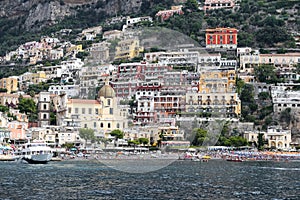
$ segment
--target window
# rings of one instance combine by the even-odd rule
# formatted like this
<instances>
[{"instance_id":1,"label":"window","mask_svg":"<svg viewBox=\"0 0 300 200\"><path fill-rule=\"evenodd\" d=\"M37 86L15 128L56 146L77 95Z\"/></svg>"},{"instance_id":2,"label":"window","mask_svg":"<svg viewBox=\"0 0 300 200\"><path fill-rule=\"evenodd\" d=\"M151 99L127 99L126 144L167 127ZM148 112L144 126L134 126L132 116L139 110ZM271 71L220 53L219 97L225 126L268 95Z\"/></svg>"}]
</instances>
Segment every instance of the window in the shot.
<instances>
[{"instance_id":1,"label":"window","mask_svg":"<svg viewBox=\"0 0 300 200\"><path fill-rule=\"evenodd\" d=\"M85 108L82 108L82 114L85 114Z\"/></svg>"},{"instance_id":2,"label":"window","mask_svg":"<svg viewBox=\"0 0 300 200\"><path fill-rule=\"evenodd\" d=\"M43 104L43 109L46 110L47 108L47 104Z\"/></svg>"},{"instance_id":3,"label":"window","mask_svg":"<svg viewBox=\"0 0 300 200\"><path fill-rule=\"evenodd\" d=\"M72 109L70 108L68 108L68 113L71 113Z\"/></svg>"},{"instance_id":4,"label":"window","mask_svg":"<svg viewBox=\"0 0 300 200\"><path fill-rule=\"evenodd\" d=\"M95 112L95 114L98 115L98 109L96 107Z\"/></svg>"},{"instance_id":5,"label":"window","mask_svg":"<svg viewBox=\"0 0 300 200\"><path fill-rule=\"evenodd\" d=\"M113 108L110 108L110 114L113 115Z\"/></svg>"},{"instance_id":6,"label":"window","mask_svg":"<svg viewBox=\"0 0 300 200\"><path fill-rule=\"evenodd\" d=\"M47 119L47 114L43 114L43 119Z\"/></svg>"},{"instance_id":7,"label":"window","mask_svg":"<svg viewBox=\"0 0 300 200\"><path fill-rule=\"evenodd\" d=\"M89 108L89 112L88 110L89 113L87 114L92 114L92 108Z\"/></svg>"},{"instance_id":8,"label":"window","mask_svg":"<svg viewBox=\"0 0 300 200\"><path fill-rule=\"evenodd\" d=\"M84 124L84 128L87 128L87 124Z\"/></svg>"},{"instance_id":9,"label":"window","mask_svg":"<svg viewBox=\"0 0 300 200\"><path fill-rule=\"evenodd\" d=\"M120 128L120 124L118 122L117 124L117 128L119 129Z\"/></svg>"},{"instance_id":10,"label":"window","mask_svg":"<svg viewBox=\"0 0 300 200\"><path fill-rule=\"evenodd\" d=\"M111 124L109 122L108 124L108 128L111 128Z\"/></svg>"},{"instance_id":11,"label":"window","mask_svg":"<svg viewBox=\"0 0 300 200\"><path fill-rule=\"evenodd\" d=\"M101 122L100 124L100 128L103 128L103 123Z\"/></svg>"},{"instance_id":12,"label":"window","mask_svg":"<svg viewBox=\"0 0 300 200\"><path fill-rule=\"evenodd\" d=\"M75 114L78 114L78 108L75 108Z\"/></svg>"},{"instance_id":13,"label":"window","mask_svg":"<svg viewBox=\"0 0 300 200\"><path fill-rule=\"evenodd\" d=\"M108 106L112 105L111 104L111 100L109 98L107 101Z\"/></svg>"},{"instance_id":14,"label":"window","mask_svg":"<svg viewBox=\"0 0 300 200\"><path fill-rule=\"evenodd\" d=\"M94 128L96 128L96 122L94 122Z\"/></svg>"}]
</instances>

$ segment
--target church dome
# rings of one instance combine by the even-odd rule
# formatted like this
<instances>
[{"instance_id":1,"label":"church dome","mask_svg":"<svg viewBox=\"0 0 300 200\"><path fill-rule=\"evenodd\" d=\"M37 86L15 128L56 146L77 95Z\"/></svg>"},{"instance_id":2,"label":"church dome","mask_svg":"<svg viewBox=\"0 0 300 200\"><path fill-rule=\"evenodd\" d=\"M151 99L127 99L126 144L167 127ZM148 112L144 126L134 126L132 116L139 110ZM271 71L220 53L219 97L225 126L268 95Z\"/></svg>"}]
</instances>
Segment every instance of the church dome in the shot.
<instances>
[{"instance_id":1,"label":"church dome","mask_svg":"<svg viewBox=\"0 0 300 200\"><path fill-rule=\"evenodd\" d=\"M99 97L110 98L114 98L116 96L115 93L114 89L108 84L108 81L106 81L104 86L99 90L98 97L101 98Z\"/></svg>"}]
</instances>

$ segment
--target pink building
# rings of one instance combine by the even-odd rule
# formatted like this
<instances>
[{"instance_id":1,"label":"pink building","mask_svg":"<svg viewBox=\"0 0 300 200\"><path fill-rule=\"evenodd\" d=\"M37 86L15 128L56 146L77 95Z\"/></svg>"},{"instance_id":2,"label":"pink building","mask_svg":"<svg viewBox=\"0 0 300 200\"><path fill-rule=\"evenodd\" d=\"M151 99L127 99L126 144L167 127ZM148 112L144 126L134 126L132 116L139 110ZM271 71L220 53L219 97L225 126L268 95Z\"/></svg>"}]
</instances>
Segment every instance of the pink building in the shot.
<instances>
[{"instance_id":1,"label":"pink building","mask_svg":"<svg viewBox=\"0 0 300 200\"><path fill-rule=\"evenodd\" d=\"M184 14L182 10L182 6L172 6L170 10L164 10L160 11L154 16L159 17L160 17L162 21L166 20L173 16L175 14L179 15L183 15Z\"/></svg>"},{"instance_id":2,"label":"pink building","mask_svg":"<svg viewBox=\"0 0 300 200\"><path fill-rule=\"evenodd\" d=\"M10 140L18 141L21 140L25 140L26 138L26 129L28 128L28 124L25 122L12 121L8 123L8 128L11 133L10 138Z\"/></svg>"}]
</instances>

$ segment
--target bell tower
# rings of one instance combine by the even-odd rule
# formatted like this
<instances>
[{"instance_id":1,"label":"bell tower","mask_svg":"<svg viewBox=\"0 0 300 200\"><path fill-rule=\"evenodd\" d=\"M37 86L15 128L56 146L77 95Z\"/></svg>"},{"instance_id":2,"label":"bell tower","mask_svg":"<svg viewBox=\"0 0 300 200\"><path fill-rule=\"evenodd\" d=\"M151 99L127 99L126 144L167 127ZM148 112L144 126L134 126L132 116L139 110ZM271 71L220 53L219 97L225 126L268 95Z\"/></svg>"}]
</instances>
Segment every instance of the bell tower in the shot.
<instances>
[{"instance_id":1,"label":"bell tower","mask_svg":"<svg viewBox=\"0 0 300 200\"><path fill-rule=\"evenodd\" d=\"M40 92L38 100L38 126L41 127L45 126L50 125L50 93L48 92Z\"/></svg>"}]
</instances>

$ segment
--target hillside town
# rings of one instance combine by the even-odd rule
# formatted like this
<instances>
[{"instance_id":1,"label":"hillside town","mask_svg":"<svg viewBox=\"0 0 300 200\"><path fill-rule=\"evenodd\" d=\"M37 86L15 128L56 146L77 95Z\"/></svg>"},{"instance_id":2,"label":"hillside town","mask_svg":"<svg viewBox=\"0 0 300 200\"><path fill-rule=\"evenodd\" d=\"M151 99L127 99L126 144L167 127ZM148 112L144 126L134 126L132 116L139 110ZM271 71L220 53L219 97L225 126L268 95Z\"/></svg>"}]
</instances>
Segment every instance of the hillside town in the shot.
<instances>
[{"instance_id":1,"label":"hillside town","mask_svg":"<svg viewBox=\"0 0 300 200\"><path fill-rule=\"evenodd\" d=\"M1 66L9 66L16 72L23 67L29 69L24 73L0 78L0 144L14 148L28 141L44 141L56 147L72 147L80 149L113 149L121 146L126 147L135 145L160 148L166 146L173 147L202 146L191 138L194 129L205 129L206 124L212 122L220 123L224 126L219 131L219 140L209 145L230 146L248 146L252 148L288 151L296 151L300 146L300 49L278 52L278 49L263 52L250 46L240 46L238 39L239 30L235 27L210 27L205 29L204 47L184 39L180 44L175 43L179 40L180 35L168 46L162 43L152 46L152 40L159 41L158 32L164 29L155 29L150 25L155 21L164 21L178 15L184 15L183 5L174 5L156 13L155 18L148 16L136 17L118 16L106 21L108 25L123 23L122 30L113 29L105 30L101 25L84 29L76 35L76 39L68 40L68 35L75 31L67 28L42 37L38 41L28 41L0 58ZM239 1L229 0L218 1L207 0L198 8L204 12L216 9L234 9L239 5ZM235 136L247 140L241 145L227 142ZM94 137L87 137L82 132L93 129ZM139 33L149 31L153 33L146 38ZM176 35L175 31L170 33L164 32L165 37ZM120 137L116 136L118 131L122 133ZM210 131L206 130L209 138Z\"/></svg>"}]
</instances>

